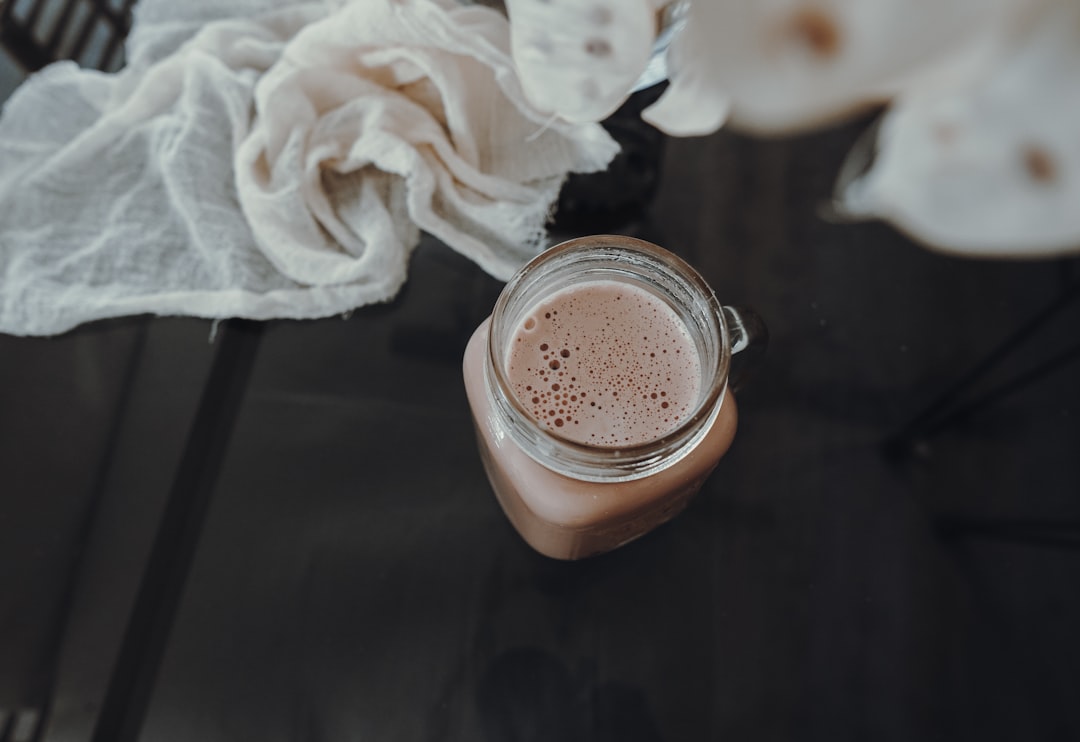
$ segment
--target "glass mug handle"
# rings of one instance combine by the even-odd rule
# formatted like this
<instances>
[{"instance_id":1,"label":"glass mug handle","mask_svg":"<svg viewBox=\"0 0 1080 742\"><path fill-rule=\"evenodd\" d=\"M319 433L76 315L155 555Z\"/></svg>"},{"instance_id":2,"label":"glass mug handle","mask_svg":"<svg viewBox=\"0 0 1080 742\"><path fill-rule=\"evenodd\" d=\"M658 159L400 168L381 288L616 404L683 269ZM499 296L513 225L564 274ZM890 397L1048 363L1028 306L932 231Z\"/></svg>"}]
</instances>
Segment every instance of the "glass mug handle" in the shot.
<instances>
[{"instance_id":1,"label":"glass mug handle","mask_svg":"<svg viewBox=\"0 0 1080 742\"><path fill-rule=\"evenodd\" d=\"M768 344L768 331L764 322L756 312L746 307L725 305L720 308L728 329L731 346L732 358L729 373L729 387L736 392L744 384L747 374L760 363Z\"/></svg>"}]
</instances>

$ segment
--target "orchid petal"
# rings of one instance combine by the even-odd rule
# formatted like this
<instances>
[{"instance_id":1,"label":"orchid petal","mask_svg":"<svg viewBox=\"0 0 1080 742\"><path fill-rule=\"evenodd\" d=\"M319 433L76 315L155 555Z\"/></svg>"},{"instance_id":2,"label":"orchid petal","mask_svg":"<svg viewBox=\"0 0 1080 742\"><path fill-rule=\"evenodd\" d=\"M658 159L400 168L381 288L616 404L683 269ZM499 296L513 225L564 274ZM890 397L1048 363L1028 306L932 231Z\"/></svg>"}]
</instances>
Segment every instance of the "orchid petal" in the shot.
<instances>
[{"instance_id":1,"label":"orchid petal","mask_svg":"<svg viewBox=\"0 0 1080 742\"><path fill-rule=\"evenodd\" d=\"M507 0L506 5L511 24L511 42L512 52L525 94L537 108L573 122L599 121L614 111L626 99L649 60L657 30L657 10L652 0Z\"/></svg>"},{"instance_id":2,"label":"orchid petal","mask_svg":"<svg viewBox=\"0 0 1080 742\"><path fill-rule=\"evenodd\" d=\"M672 48L671 101L661 101L649 118L672 134L687 129L703 134L707 124L719 125L724 101L730 101L732 127L763 133L783 133L831 122L863 107L879 103L951 65L980 40L1006 24L1031 0L750 0L692 0L687 26ZM703 104L710 114L703 117L694 107ZM696 125L680 126L680 117Z\"/></svg>"},{"instance_id":3,"label":"orchid petal","mask_svg":"<svg viewBox=\"0 0 1080 742\"><path fill-rule=\"evenodd\" d=\"M713 64L709 61L714 54L708 26L719 17L719 3L699 2L688 8L685 24L668 52L668 67L671 84L660 99L642 113L642 118L666 133L675 136L695 136L711 133L724 124L730 109L730 100L712 73Z\"/></svg>"},{"instance_id":4,"label":"orchid petal","mask_svg":"<svg viewBox=\"0 0 1080 742\"><path fill-rule=\"evenodd\" d=\"M883 217L926 244L939 250L967 255L1003 257L1047 256L1080 250L1080 64L1080 5L1072 0L1058 0L1027 28L1018 32L1009 51L977 81L968 85L913 92L898 99L881 125L876 162L865 175L839 186L838 209L856 217Z\"/></svg>"}]
</instances>

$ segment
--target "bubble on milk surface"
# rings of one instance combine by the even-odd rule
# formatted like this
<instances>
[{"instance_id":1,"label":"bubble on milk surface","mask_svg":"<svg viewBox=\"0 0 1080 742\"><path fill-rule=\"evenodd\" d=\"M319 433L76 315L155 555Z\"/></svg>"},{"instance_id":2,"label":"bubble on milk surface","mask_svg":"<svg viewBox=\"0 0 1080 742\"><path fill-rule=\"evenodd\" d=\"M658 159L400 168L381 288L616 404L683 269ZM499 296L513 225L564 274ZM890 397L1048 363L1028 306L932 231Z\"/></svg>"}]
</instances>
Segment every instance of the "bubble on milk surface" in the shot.
<instances>
[{"instance_id":1,"label":"bubble on milk surface","mask_svg":"<svg viewBox=\"0 0 1080 742\"><path fill-rule=\"evenodd\" d=\"M666 303L636 285L607 280L581 284L563 289L536 304L521 323L507 352L507 374L516 397L541 427L576 442L613 449L652 441L672 431L692 412L698 400L701 382L700 360L686 326Z\"/></svg>"}]
</instances>

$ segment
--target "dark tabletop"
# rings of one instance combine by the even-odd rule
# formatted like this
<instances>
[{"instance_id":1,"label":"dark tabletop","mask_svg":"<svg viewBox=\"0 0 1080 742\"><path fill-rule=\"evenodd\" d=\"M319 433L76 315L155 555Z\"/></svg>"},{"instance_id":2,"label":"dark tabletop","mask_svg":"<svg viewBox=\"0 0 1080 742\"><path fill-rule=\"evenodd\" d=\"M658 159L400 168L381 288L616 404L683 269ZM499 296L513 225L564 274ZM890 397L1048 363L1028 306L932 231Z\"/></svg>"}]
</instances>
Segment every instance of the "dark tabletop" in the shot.
<instances>
[{"instance_id":1,"label":"dark tabletop","mask_svg":"<svg viewBox=\"0 0 1080 742\"><path fill-rule=\"evenodd\" d=\"M792 140L761 141L730 134L667 142L659 191L628 231L674 250L699 268L725 303L755 306L772 331L769 351L740 394L740 434L699 498L678 519L615 553L577 563L554 562L528 549L499 510L478 459L459 366L465 341L489 311L501 285L430 238L415 253L407 286L396 302L317 322L223 323L186 319L138 318L101 322L53 339L0 338L0 710L0 729L37 712L39 739L77 741L562 740L1063 740L1080 738L1080 375L1075 261L991 262L960 260L929 252L886 226L833 224L822 216L835 171L861 128L855 125ZM949 398L959 404L993 394L966 414L904 427L1004 343L1007 351L985 377Z\"/></svg>"}]
</instances>

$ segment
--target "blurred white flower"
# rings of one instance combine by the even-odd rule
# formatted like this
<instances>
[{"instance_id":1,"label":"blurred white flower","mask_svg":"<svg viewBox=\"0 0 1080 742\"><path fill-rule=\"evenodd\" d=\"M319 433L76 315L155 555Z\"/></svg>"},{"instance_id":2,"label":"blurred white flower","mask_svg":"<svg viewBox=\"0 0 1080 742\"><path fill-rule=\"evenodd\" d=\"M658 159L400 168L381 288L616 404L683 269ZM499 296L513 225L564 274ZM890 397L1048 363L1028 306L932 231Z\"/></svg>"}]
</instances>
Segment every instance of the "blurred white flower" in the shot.
<instances>
[{"instance_id":1,"label":"blurred white flower","mask_svg":"<svg viewBox=\"0 0 1080 742\"><path fill-rule=\"evenodd\" d=\"M645 117L670 135L710 134L729 119L732 125L758 132L785 132L823 123L863 106L881 102L918 83L964 67L960 63L985 46L986 40L1014 21L1022 9L1035 0L647 0L508 0L514 59L526 91L536 106L573 121L601 119L616 108L630 93L649 60L665 9L679 7L686 22L671 47L667 63L672 86Z\"/></svg>"},{"instance_id":2,"label":"blurred white flower","mask_svg":"<svg viewBox=\"0 0 1080 742\"><path fill-rule=\"evenodd\" d=\"M592 2L577 0L506 0L506 8L511 24L511 46L513 56L525 93L537 107L574 122L599 121L614 111L628 96L652 55L653 42L657 34L657 0L599 0Z\"/></svg>"},{"instance_id":3,"label":"blurred white flower","mask_svg":"<svg viewBox=\"0 0 1080 742\"><path fill-rule=\"evenodd\" d=\"M1080 3L1069 1L1050 4L1018 26L994 63L988 65L976 79L960 84L913 90L896 99L881 124L874 164L866 174L838 186L838 208L855 217L884 217L927 245L949 252L971 255L1035 257L1080 250Z\"/></svg>"},{"instance_id":4,"label":"blurred white flower","mask_svg":"<svg viewBox=\"0 0 1080 742\"><path fill-rule=\"evenodd\" d=\"M897 93L946 73L955 74L988 36L1007 23L1028 0L756 0L693 0L689 4L687 25L672 46L669 62L672 87L645 117L658 127L674 135L707 134L725 122L720 112L726 107L729 126L759 133L785 133L831 122L866 106L881 103ZM701 116L702 107L713 113Z\"/></svg>"},{"instance_id":5,"label":"blurred white flower","mask_svg":"<svg viewBox=\"0 0 1080 742\"><path fill-rule=\"evenodd\" d=\"M838 208L853 217L884 217L925 243L964 254L1035 256L1080 249L1080 189L1080 0L681 0L667 5L661 0L507 0L515 61L527 96L541 109L573 121L601 120L632 92L653 52L653 42L671 8L677 5L686 21L667 54L670 88L642 117L671 136L707 135L723 125L758 134L783 134L828 124L873 105L890 104L877 144L881 153L867 173L841 181Z\"/></svg>"}]
</instances>

